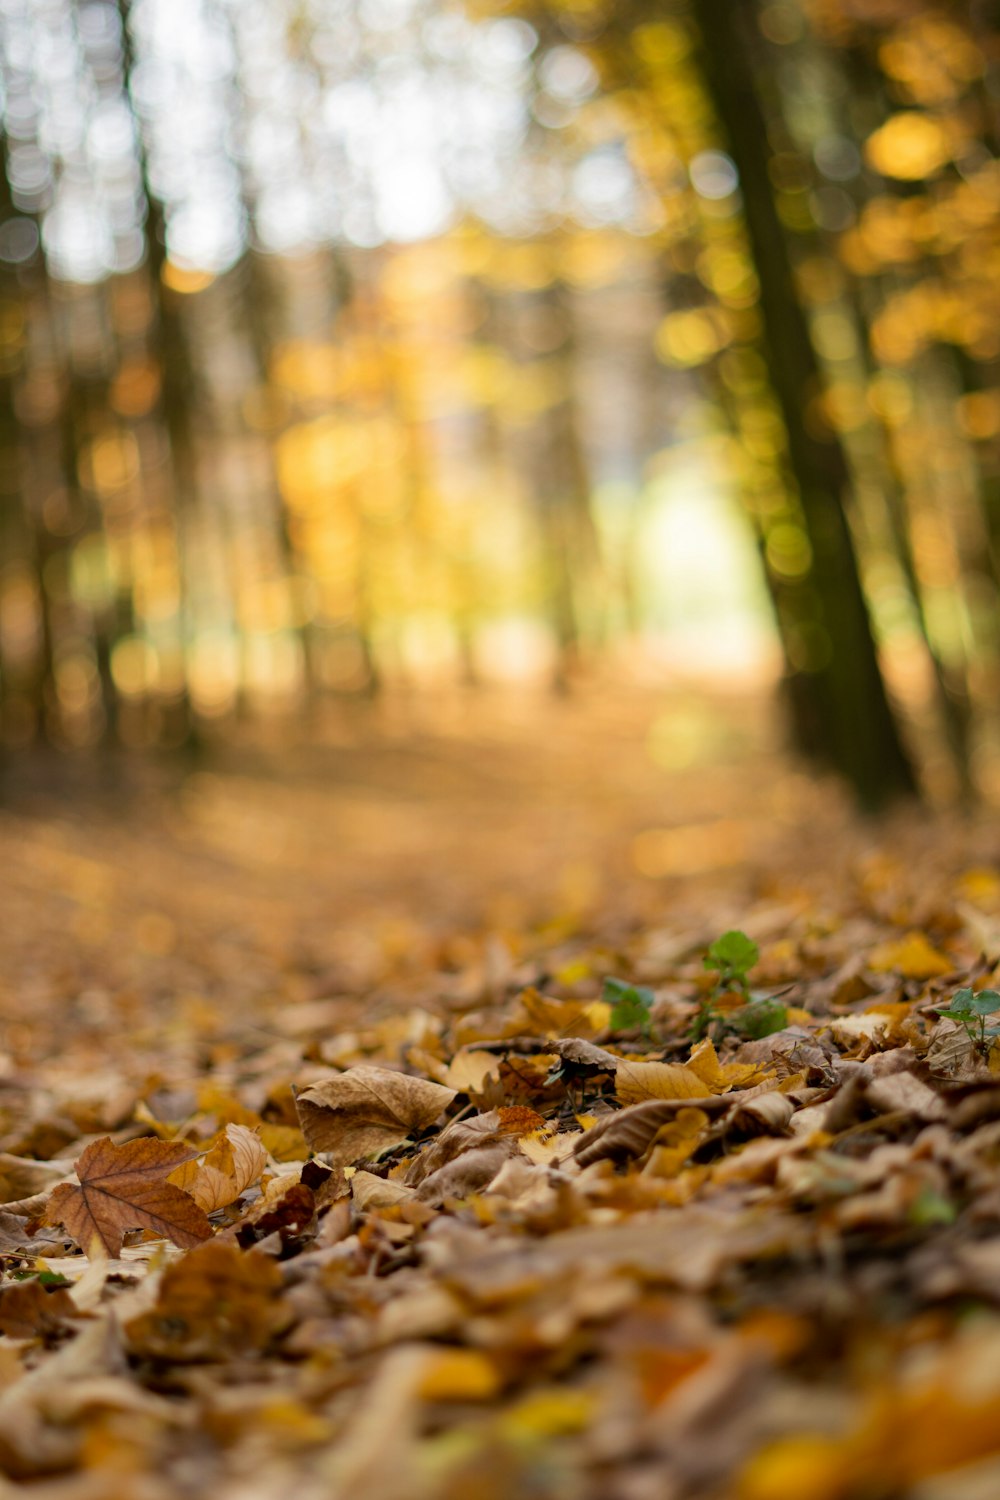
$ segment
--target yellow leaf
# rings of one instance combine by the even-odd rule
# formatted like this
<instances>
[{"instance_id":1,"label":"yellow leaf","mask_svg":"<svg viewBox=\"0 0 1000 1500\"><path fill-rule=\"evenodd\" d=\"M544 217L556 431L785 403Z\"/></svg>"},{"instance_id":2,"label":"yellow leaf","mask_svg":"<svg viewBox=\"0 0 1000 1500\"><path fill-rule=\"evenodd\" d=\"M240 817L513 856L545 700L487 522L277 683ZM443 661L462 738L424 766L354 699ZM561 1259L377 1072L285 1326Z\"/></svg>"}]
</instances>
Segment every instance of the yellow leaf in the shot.
<instances>
[{"instance_id":1,"label":"yellow leaf","mask_svg":"<svg viewBox=\"0 0 1000 1500\"><path fill-rule=\"evenodd\" d=\"M754 1065L731 1063L721 1065L712 1041L707 1038L695 1048L686 1066L706 1087L704 1091L714 1094L724 1093L733 1088L747 1087L762 1080L767 1074Z\"/></svg>"},{"instance_id":2,"label":"yellow leaf","mask_svg":"<svg viewBox=\"0 0 1000 1500\"><path fill-rule=\"evenodd\" d=\"M425 1401L467 1401L490 1400L499 1393L501 1382L497 1368L487 1356L479 1351L467 1349L442 1349L429 1352L419 1380L418 1393Z\"/></svg>"},{"instance_id":3,"label":"yellow leaf","mask_svg":"<svg viewBox=\"0 0 1000 1500\"><path fill-rule=\"evenodd\" d=\"M869 956L869 967L876 972L898 972L905 978L917 980L943 976L954 972L955 966L953 961L933 946L924 933L915 930L898 939L879 945Z\"/></svg>"},{"instance_id":4,"label":"yellow leaf","mask_svg":"<svg viewBox=\"0 0 1000 1500\"><path fill-rule=\"evenodd\" d=\"M505 1437L516 1442L535 1441L583 1430L589 1426L595 1416L595 1397L581 1390L549 1388L536 1391L525 1397L501 1418L500 1425Z\"/></svg>"},{"instance_id":5,"label":"yellow leaf","mask_svg":"<svg viewBox=\"0 0 1000 1500\"><path fill-rule=\"evenodd\" d=\"M623 1059L616 1071L616 1093L622 1104L630 1104L652 1099L675 1099L703 1097L709 1091L703 1081L685 1065L659 1062L631 1062Z\"/></svg>"},{"instance_id":6,"label":"yellow leaf","mask_svg":"<svg viewBox=\"0 0 1000 1500\"><path fill-rule=\"evenodd\" d=\"M447 1087L460 1093L481 1092L489 1075L499 1079L500 1059L494 1054L483 1050L463 1049L456 1053L450 1064L443 1072L440 1081Z\"/></svg>"},{"instance_id":7,"label":"yellow leaf","mask_svg":"<svg viewBox=\"0 0 1000 1500\"><path fill-rule=\"evenodd\" d=\"M788 1500L792 1497L809 1495L809 1500L838 1500L845 1495L848 1481L843 1445L833 1437L821 1434L801 1433L776 1440L753 1456L744 1470L738 1490L739 1500Z\"/></svg>"},{"instance_id":8,"label":"yellow leaf","mask_svg":"<svg viewBox=\"0 0 1000 1500\"><path fill-rule=\"evenodd\" d=\"M275 1123L265 1122L258 1127L260 1139L264 1147L275 1161L281 1163L304 1160L308 1156L309 1149L301 1130L297 1127Z\"/></svg>"}]
</instances>

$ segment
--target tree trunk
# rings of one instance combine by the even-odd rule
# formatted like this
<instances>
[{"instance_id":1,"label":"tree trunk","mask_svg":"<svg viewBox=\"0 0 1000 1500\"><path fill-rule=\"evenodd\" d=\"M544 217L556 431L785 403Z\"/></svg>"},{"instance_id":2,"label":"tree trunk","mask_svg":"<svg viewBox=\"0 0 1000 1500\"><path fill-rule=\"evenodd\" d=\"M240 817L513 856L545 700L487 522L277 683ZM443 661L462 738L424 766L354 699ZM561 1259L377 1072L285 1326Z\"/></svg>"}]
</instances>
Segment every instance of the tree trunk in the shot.
<instances>
[{"instance_id":1,"label":"tree trunk","mask_svg":"<svg viewBox=\"0 0 1000 1500\"><path fill-rule=\"evenodd\" d=\"M887 699L844 506L851 476L837 435L818 426L809 411L821 391L820 369L796 290L786 231L778 215L768 170L771 154L764 115L757 93L755 6L748 0L701 0L696 10L702 27L702 63L705 80L740 178L744 215L760 285L760 307L772 385L783 416L791 462L814 560L809 581L816 595L819 623L829 650L819 655L814 669L790 681L816 728L810 748L848 778L863 804L873 808L915 790L914 776Z\"/></svg>"}]
</instances>

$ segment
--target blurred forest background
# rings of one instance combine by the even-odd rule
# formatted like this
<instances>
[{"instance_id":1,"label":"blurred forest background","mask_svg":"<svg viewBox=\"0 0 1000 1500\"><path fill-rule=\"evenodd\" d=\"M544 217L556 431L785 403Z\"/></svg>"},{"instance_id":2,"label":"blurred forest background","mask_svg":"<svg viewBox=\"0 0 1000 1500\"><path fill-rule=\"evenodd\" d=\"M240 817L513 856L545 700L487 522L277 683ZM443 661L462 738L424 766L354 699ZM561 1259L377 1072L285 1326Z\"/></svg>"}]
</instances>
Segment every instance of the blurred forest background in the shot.
<instances>
[{"instance_id":1,"label":"blurred forest background","mask_svg":"<svg viewBox=\"0 0 1000 1500\"><path fill-rule=\"evenodd\" d=\"M0 700L3 748L182 747L227 724L405 687L522 682L567 687L594 664L781 691L796 745L845 774L870 805L917 785L934 802L1000 794L1000 6L911 0L494 0L0 0L3 172L0 230Z\"/></svg>"}]
</instances>

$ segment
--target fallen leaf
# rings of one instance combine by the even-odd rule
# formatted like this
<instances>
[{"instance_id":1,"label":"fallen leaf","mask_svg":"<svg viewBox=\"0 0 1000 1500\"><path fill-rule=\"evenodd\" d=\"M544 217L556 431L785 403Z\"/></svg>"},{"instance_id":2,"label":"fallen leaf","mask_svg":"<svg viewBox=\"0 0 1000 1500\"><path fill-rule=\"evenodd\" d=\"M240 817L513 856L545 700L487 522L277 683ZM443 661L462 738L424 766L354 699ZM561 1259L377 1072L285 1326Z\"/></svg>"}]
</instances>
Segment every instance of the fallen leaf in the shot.
<instances>
[{"instance_id":1,"label":"fallen leaf","mask_svg":"<svg viewBox=\"0 0 1000 1500\"><path fill-rule=\"evenodd\" d=\"M332 1165L339 1168L398 1144L414 1131L428 1128L454 1099L455 1090L376 1066L360 1065L333 1079L324 1080L297 1095L296 1103L303 1132L312 1149L329 1153Z\"/></svg>"},{"instance_id":2,"label":"fallen leaf","mask_svg":"<svg viewBox=\"0 0 1000 1500\"><path fill-rule=\"evenodd\" d=\"M660 1062L633 1062L622 1059L616 1071L616 1093L622 1104L628 1105L651 1100L685 1100L698 1099L709 1091L702 1080L685 1065Z\"/></svg>"},{"instance_id":3,"label":"fallen leaf","mask_svg":"<svg viewBox=\"0 0 1000 1500\"><path fill-rule=\"evenodd\" d=\"M608 1116L577 1138L573 1153L581 1168L604 1159L624 1162L641 1156L653 1142L660 1129L686 1111L701 1112L707 1122L710 1114L722 1115L730 1108L730 1102L719 1095L677 1099L646 1100Z\"/></svg>"},{"instance_id":4,"label":"fallen leaf","mask_svg":"<svg viewBox=\"0 0 1000 1500\"><path fill-rule=\"evenodd\" d=\"M905 978L917 980L943 976L955 972L955 962L933 946L925 934L919 931L911 931L900 938L886 942L876 947L868 957L868 967L875 972L897 972Z\"/></svg>"},{"instance_id":5,"label":"fallen leaf","mask_svg":"<svg viewBox=\"0 0 1000 1500\"><path fill-rule=\"evenodd\" d=\"M747 1087L757 1083L768 1076L767 1072L751 1063L741 1062L721 1063L711 1039L705 1039L693 1050L685 1068L705 1085L706 1091L714 1094Z\"/></svg>"},{"instance_id":6,"label":"fallen leaf","mask_svg":"<svg viewBox=\"0 0 1000 1500\"><path fill-rule=\"evenodd\" d=\"M10 1337L19 1338L41 1337L60 1331L68 1321L80 1316L80 1312L71 1295L62 1287L47 1289L36 1279L5 1288L0 1294L0 1332Z\"/></svg>"},{"instance_id":7,"label":"fallen leaf","mask_svg":"<svg viewBox=\"0 0 1000 1500\"><path fill-rule=\"evenodd\" d=\"M262 1350L290 1321L290 1313L278 1300L282 1284L281 1270L270 1257L258 1252L244 1253L231 1244L217 1241L200 1247L164 1270L154 1308L127 1323L124 1330L129 1349L144 1356L188 1362Z\"/></svg>"},{"instance_id":8,"label":"fallen leaf","mask_svg":"<svg viewBox=\"0 0 1000 1500\"><path fill-rule=\"evenodd\" d=\"M486 1188L512 1154L517 1150L516 1142L508 1139L466 1152L423 1179L417 1191L423 1202L442 1202L451 1198L462 1198Z\"/></svg>"},{"instance_id":9,"label":"fallen leaf","mask_svg":"<svg viewBox=\"0 0 1000 1500\"><path fill-rule=\"evenodd\" d=\"M86 1148L75 1165L80 1185L60 1184L50 1194L43 1221L62 1225L86 1252L96 1238L111 1257L119 1256L125 1231L142 1227L187 1249L210 1237L213 1231L203 1211L187 1193L166 1180L169 1173L196 1153L185 1142L166 1142L146 1137L117 1146L106 1136Z\"/></svg>"},{"instance_id":10,"label":"fallen leaf","mask_svg":"<svg viewBox=\"0 0 1000 1500\"><path fill-rule=\"evenodd\" d=\"M351 1197L357 1209L363 1212L394 1207L403 1202L411 1201L415 1196L414 1189L400 1182L383 1179L369 1172L357 1171L350 1179Z\"/></svg>"},{"instance_id":11,"label":"fallen leaf","mask_svg":"<svg viewBox=\"0 0 1000 1500\"><path fill-rule=\"evenodd\" d=\"M447 1163L466 1152L498 1143L506 1136L511 1140L511 1150L515 1132L504 1132L499 1111L493 1110L472 1117L451 1122L432 1143L411 1162L406 1171L404 1182L411 1186L416 1186Z\"/></svg>"},{"instance_id":12,"label":"fallen leaf","mask_svg":"<svg viewBox=\"0 0 1000 1500\"><path fill-rule=\"evenodd\" d=\"M479 1049L462 1049L456 1053L448 1067L444 1070L443 1079L445 1086L457 1092L476 1093L481 1091L488 1077L499 1075L500 1060L492 1053Z\"/></svg>"},{"instance_id":13,"label":"fallen leaf","mask_svg":"<svg viewBox=\"0 0 1000 1500\"><path fill-rule=\"evenodd\" d=\"M220 1138L206 1155L194 1161L185 1162L170 1175L168 1181L190 1194L197 1204L208 1214L234 1203L244 1191L259 1179L267 1164L267 1154L258 1135L245 1125L229 1124Z\"/></svg>"}]
</instances>

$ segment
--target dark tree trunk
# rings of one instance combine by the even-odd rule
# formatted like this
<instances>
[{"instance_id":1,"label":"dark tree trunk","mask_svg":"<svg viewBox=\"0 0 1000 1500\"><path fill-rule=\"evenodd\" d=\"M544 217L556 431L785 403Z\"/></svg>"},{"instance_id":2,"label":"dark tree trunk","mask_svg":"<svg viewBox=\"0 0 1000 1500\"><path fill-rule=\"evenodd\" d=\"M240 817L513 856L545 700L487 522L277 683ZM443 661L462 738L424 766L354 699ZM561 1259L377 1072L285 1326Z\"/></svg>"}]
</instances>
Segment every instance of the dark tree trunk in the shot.
<instances>
[{"instance_id":1,"label":"dark tree trunk","mask_svg":"<svg viewBox=\"0 0 1000 1500\"><path fill-rule=\"evenodd\" d=\"M796 290L786 230L778 215L768 170L771 154L766 123L756 87L755 54L758 44L752 0L701 0L696 9L701 26L703 74L740 178L744 215L760 285L760 310L772 385L784 418L790 461L814 558L810 579L819 609L818 621L830 649L812 670L792 679L791 688L799 699L798 723L813 722L810 750L826 759L850 781L863 804L872 808L915 790L914 776L887 699L844 506L851 479L842 447L834 432L821 430L809 412L821 390L820 369Z\"/></svg>"}]
</instances>

